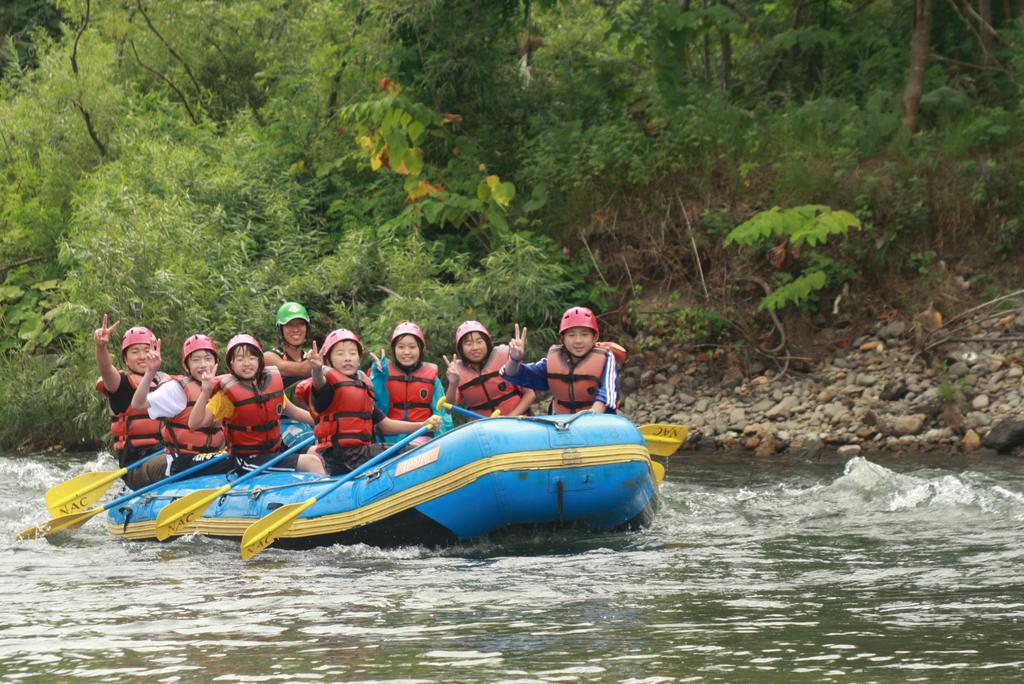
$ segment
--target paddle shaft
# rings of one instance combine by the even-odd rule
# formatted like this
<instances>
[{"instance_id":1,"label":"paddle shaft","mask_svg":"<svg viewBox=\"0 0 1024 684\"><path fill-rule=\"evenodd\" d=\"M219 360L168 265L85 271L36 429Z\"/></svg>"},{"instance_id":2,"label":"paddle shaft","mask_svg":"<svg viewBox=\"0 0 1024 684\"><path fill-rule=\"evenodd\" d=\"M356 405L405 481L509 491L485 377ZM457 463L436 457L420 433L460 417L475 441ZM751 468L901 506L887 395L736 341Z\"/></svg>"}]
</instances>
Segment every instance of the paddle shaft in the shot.
<instances>
[{"instance_id":1,"label":"paddle shaft","mask_svg":"<svg viewBox=\"0 0 1024 684\"><path fill-rule=\"evenodd\" d=\"M113 507L136 497L154 490L162 486L188 477L194 473L199 471L213 464L228 458L229 454L224 453L207 461L202 462L176 474L163 479L134 491L105 504L101 510L107 510Z\"/></svg>"},{"instance_id":2,"label":"paddle shaft","mask_svg":"<svg viewBox=\"0 0 1024 684\"><path fill-rule=\"evenodd\" d=\"M249 526L241 539L241 552L243 560L248 560L268 547L291 526L301 513L313 506L319 498L325 497L363 473L381 463L418 437L430 431L430 426L423 426L368 461L342 477L321 493L308 499L304 502L284 505Z\"/></svg>"},{"instance_id":3,"label":"paddle shaft","mask_svg":"<svg viewBox=\"0 0 1024 684\"><path fill-rule=\"evenodd\" d=\"M475 419L483 419L489 417L484 415L447 402L444 402L443 406L452 412L465 417Z\"/></svg>"},{"instance_id":4,"label":"paddle shaft","mask_svg":"<svg viewBox=\"0 0 1024 684\"><path fill-rule=\"evenodd\" d=\"M129 465L124 467L125 473L130 472L140 467L152 458L162 455L166 452L166 447L165 447L140 458L136 461Z\"/></svg>"},{"instance_id":5,"label":"paddle shaft","mask_svg":"<svg viewBox=\"0 0 1024 684\"><path fill-rule=\"evenodd\" d=\"M283 460L297 451L312 444L315 440L315 436L310 436L271 459L262 465L243 475L230 484L231 489L242 483L252 479Z\"/></svg>"},{"instance_id":6,"label":"paddle shaft","mask_svg":"<svg viewBox=\"0 0 1024 684\"><path fill-rule=\"evenodd\" d=\"M17 535L17 539L35 538L42 536L48 536L66 529L74 529L79 527L96 515L149 492L159 487L187 477L200 470L227 458L228 454L222 454L186 470L117 498L101 507L90 508L79 512L56 517L40 526L27 529Z\"/></svg>"},{"instance_id":7,"label":"paddle shaft","mask_svg":"<svg viewBox=\"0 0 1024 684\"><path fill-rule=\"evenodd\" d=\"M345 475L326 490L320 493L316 498L321 498L327 496L344 484L373 468L391 456L421 435L425 434L431 430L431 426L423 426L405 437L384 451Z\"/></svg>"}]
</instances>

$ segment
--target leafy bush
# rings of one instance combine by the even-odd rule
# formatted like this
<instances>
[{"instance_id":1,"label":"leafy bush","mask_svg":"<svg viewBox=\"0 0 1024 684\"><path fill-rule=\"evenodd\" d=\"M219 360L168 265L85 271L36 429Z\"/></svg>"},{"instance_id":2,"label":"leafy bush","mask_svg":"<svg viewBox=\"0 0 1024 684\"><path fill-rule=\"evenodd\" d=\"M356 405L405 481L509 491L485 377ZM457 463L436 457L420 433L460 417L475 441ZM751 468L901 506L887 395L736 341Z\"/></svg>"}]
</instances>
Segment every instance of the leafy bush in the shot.
<instances>
[{"instance_id":1,"label":"leafy bush","mask_svg":"<svg viewBox=\"0 0 1024 684\"><path fill-rule=\"evenodd\" d=\"M784 238L783 249L787 243L797 247L805 245L811 248L804 262L808 264L796 277L786 279L781 286L761 300L759 308L766 310L777 310L789 304L802 305L810 301L812 294L829 284L831 272L833 285L838 284L847 278L852 272L848 269L837 270L838 263L812 248L825 244L834 235L845 237L852 228L861 229L861 221L847 211L835 211L824 205L806 205L782 211L777 207L759 213L730 232L723 241L726 246L734 243L765 252L778 238Z\"/></svg>"}]
</instances>

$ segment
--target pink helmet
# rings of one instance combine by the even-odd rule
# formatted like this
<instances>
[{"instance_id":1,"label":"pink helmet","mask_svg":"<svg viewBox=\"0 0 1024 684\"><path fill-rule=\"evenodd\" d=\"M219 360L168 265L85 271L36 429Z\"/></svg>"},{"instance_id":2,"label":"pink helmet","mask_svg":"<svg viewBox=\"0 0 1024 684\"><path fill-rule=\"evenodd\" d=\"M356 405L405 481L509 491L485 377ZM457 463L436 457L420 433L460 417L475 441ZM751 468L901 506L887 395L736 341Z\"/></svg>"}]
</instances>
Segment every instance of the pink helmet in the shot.
<instances>
[{"instance_id":1,"label":"pink helmet","mask_svg":"<svg viewBox=\"0 0 1024 684\"><path fill-rule=\"evenodd\" d=\"M229 340L226 350L226 357L230 360L234 348L245 344L253 346L258 352L261 357L264 352L260 344L253 336L246 334L237 334Z\"/></svg>"},{"instance_id":2,"label":"pink helmet","mask_svg":"<svg viewBox=\"0 0 1024 684\"><path fill-rule=\"evenodd\" d=\"M353 341L357 346L361 356L364 348L358 336L350 330L343 328L335 330L328 334L324 341L321 353L325 358L329 357L331 349L337 344L343 341Z\"/></svg>"},{"instance_id":3,"label":"pink helmet","mask_svg":"<svg viewBox=\"0 0 1024 684\"><path fill-rule=\"evenodd\" d=\"M461 341L467 335L472 332L477 332L486 338L488 347L493 345L492 337L486 327L480 322L473 320L467 320L458 326L455 335L455 345L457 353L460 348Z\"/></svg>"},{"instance_id":4,"label":"pink helmet","mask_svg":"<svg viewBox=\"0 0 1024 684\"><path fill-rule=\"evenodd\" d=\"M559 335L561 335L567 330L574 327L581 327L588 328L594 331L595 335L599 335L599 329L597 320L594 314L589 308L581 307L573 307L564 312L559 327Z\"/></svg>"},{"instance_id":5,"label":"pink helmet","mask_svg":"<svg viewBox=\"0 0 1024 684\"><path fill-rule=\"evenodd\" d=\"M397 325L394 330L391 339L391 346L393 348L398 338L406 334L411 335L418 340L421 349L425 349L425 336L420 326L410 321L406 321Z\"/></svg>"},{"instance_id":6,"label":"pink helmet","mask_svg":"<svg viewBox=\"0 0 1024 684\"><path fill-rule=\"evenodd\" d=\"M127 348L135 344L153 344L157 341L154 333L146 327L138 326L127 329L123 335L121 347L122 356Z\"/></svg>"},{"instance_id":7,"label":"pink helmet","mask_svg":"<svg viewBox=\"0 0 1024 684\"><path fill-rule=\"evenodd\" d=\"M189 355L196 351L203 350L209 350L217 360L218 356L218 351L212 339L206 335L202 334L195 334L185 339L182 349L182 364L186 371L188 371L187 363L187 359Z\"/></svg>"}]
</instances>

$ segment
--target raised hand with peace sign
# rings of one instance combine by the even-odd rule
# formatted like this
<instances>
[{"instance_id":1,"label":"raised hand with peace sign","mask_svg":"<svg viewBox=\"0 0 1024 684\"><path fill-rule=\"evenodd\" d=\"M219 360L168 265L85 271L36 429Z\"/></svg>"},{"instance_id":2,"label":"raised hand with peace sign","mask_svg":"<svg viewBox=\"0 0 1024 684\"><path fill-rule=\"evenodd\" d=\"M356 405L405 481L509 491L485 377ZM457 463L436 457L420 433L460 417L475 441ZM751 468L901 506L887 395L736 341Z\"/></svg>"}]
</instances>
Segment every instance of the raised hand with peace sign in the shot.
<instances>
[{"instance_id":1,"label":"raised hand with peace sign","mask_svg":"<svg viewBox=\"0 0 1024 684\"><path fill-rule=\"evenodd\" d=\"M146 354L145 360L146 370L154 375L160 368L162 360L161 353L161 340L158 338Z\"/></svg>"},{"instance_id":2,"label":"raised hand with peace sign","mask_svg":"<svg viewBox=\"0 0 1024 684\"><path fill-rule=\"evenodd\" d=\"M106 347L109 343L113 331L120 325L121 321L119 320L112 325L109 324L109 316L105 312L101 326L94 331L93 339L97 347L101 346Z\"/></svg>"},{"instance_id":3,"label":"raised hand with peace sign","mask_svg":"<svg viewBox=\"0 0 1024 684\"><path fill-rule=\"evenodd\" d=\"M120 324L120 319L112 325L109 324L109 316L104 314L101 326L94 331L93 337L95 348L95 356L105 391L109 394L114 393L120 385L121 379L121 374L114 366L110 355L108 346L112 334Z\"/></svg>"},{"instance_id":4,"label":"raised hand with peace sign","mask_svg":"<svg viewBox=\"0 0 1024 684\"><path fill-rule=\"evenodd\" d=\"M515 333L508 346L509 356L504 368L504 374L509 377L515 376L519 373L520 365L524 355L526 347L527 329L524 325L521 329L518 323L515 326Z\"/></svg>"},{"instance_id":5,"label":"raised hand with peace sign","mask_svg":"<svg viewBox=\"0 0 1024 684\"><path fill-rule=\"evenodd\" d=\"M318 347L316 340L312 340L312 349L306 352L304 359L310 363L311 375L315 387L319 388L323 386L325 382L324 367L324 358Z\"/></svg>"},{"instance_id":6,"label":"raised hand with peace sign","mask_svg":"<svg viewBox=\"0 0 1024 684\"><path fill-rule=\"evenodd\" d=\"M442 357L446 364L446 375L450 385L457 385L459 380L462 367L462 361L457 356L453 355L450 360L447 355L443 355Z\"/></svg>"},{"instance_id":7,"label":"raised hand with peace sign","mask_svg":"<svg viewBox=\"0 0 1024 684\"><path fill-rule=\"evenodd\" d=\"M520 329L518 322L515 326L515 334L509 343L509 356L512 361L519 362L522 360L526 347L527 329L525 326Z\"/></svg>"}]
</instances>

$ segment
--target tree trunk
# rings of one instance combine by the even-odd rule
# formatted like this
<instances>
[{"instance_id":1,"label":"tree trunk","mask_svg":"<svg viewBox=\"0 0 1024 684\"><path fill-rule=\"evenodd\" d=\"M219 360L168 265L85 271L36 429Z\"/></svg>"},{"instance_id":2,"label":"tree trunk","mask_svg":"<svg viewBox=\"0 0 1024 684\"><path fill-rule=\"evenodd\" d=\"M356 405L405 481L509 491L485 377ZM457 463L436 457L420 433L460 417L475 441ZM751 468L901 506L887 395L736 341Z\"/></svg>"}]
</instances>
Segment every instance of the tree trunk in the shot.
<instances>
[{"instance_id":1,"label":"tree trunk","mask_svg":"<svg viewBox=\"0 0 1024 684\"><path fill-rule=\"evenodd\" d=\"M990 65L994 62L992 55L994 47L993 13L991 0L980 0L979 5L979 13L982 19L980 30L981 40L981 45L983 53L983 64Z\"/></svg>"},{"instance_id":2,"label":"tree trunk","mask_svg":"<svg viewBox=\"0 0 1024 684\"><path fill-rule=\"evenodd\" d=\"M711 55L710 36L706 31L703 38L703 54L705 77L705 81L711 84L713 76L712 71ZM709 6L709 0L704 0L703 5L705 9Z\"/></svg>"},{"instance_id":3,"label":"tree trunk","mask_svg":"<svg viewBox=\"0 0 1024 684\"><path fill-rule=\"evenodd\" d=\"M910 133L916 133L918 126L918 113L920 100L923 93L924 77L928 61L930 48L930 35L933 21L932 8L932 0L915 0L911 44L911 65L903 97L903 114L901 120L903 126Z\"/></svg>"},{"instance_id":4,"label":"tree trunk","mask_svg":"<svg viewBox=\"0 0 1024 684\"><path fill-rule=\"evenodd\" d=\"M732 69L732 54L731 35L726 31L721 31L720 37L722 76L723 91L728 92L730 85Z\"/></svg>"}]
</instances>

